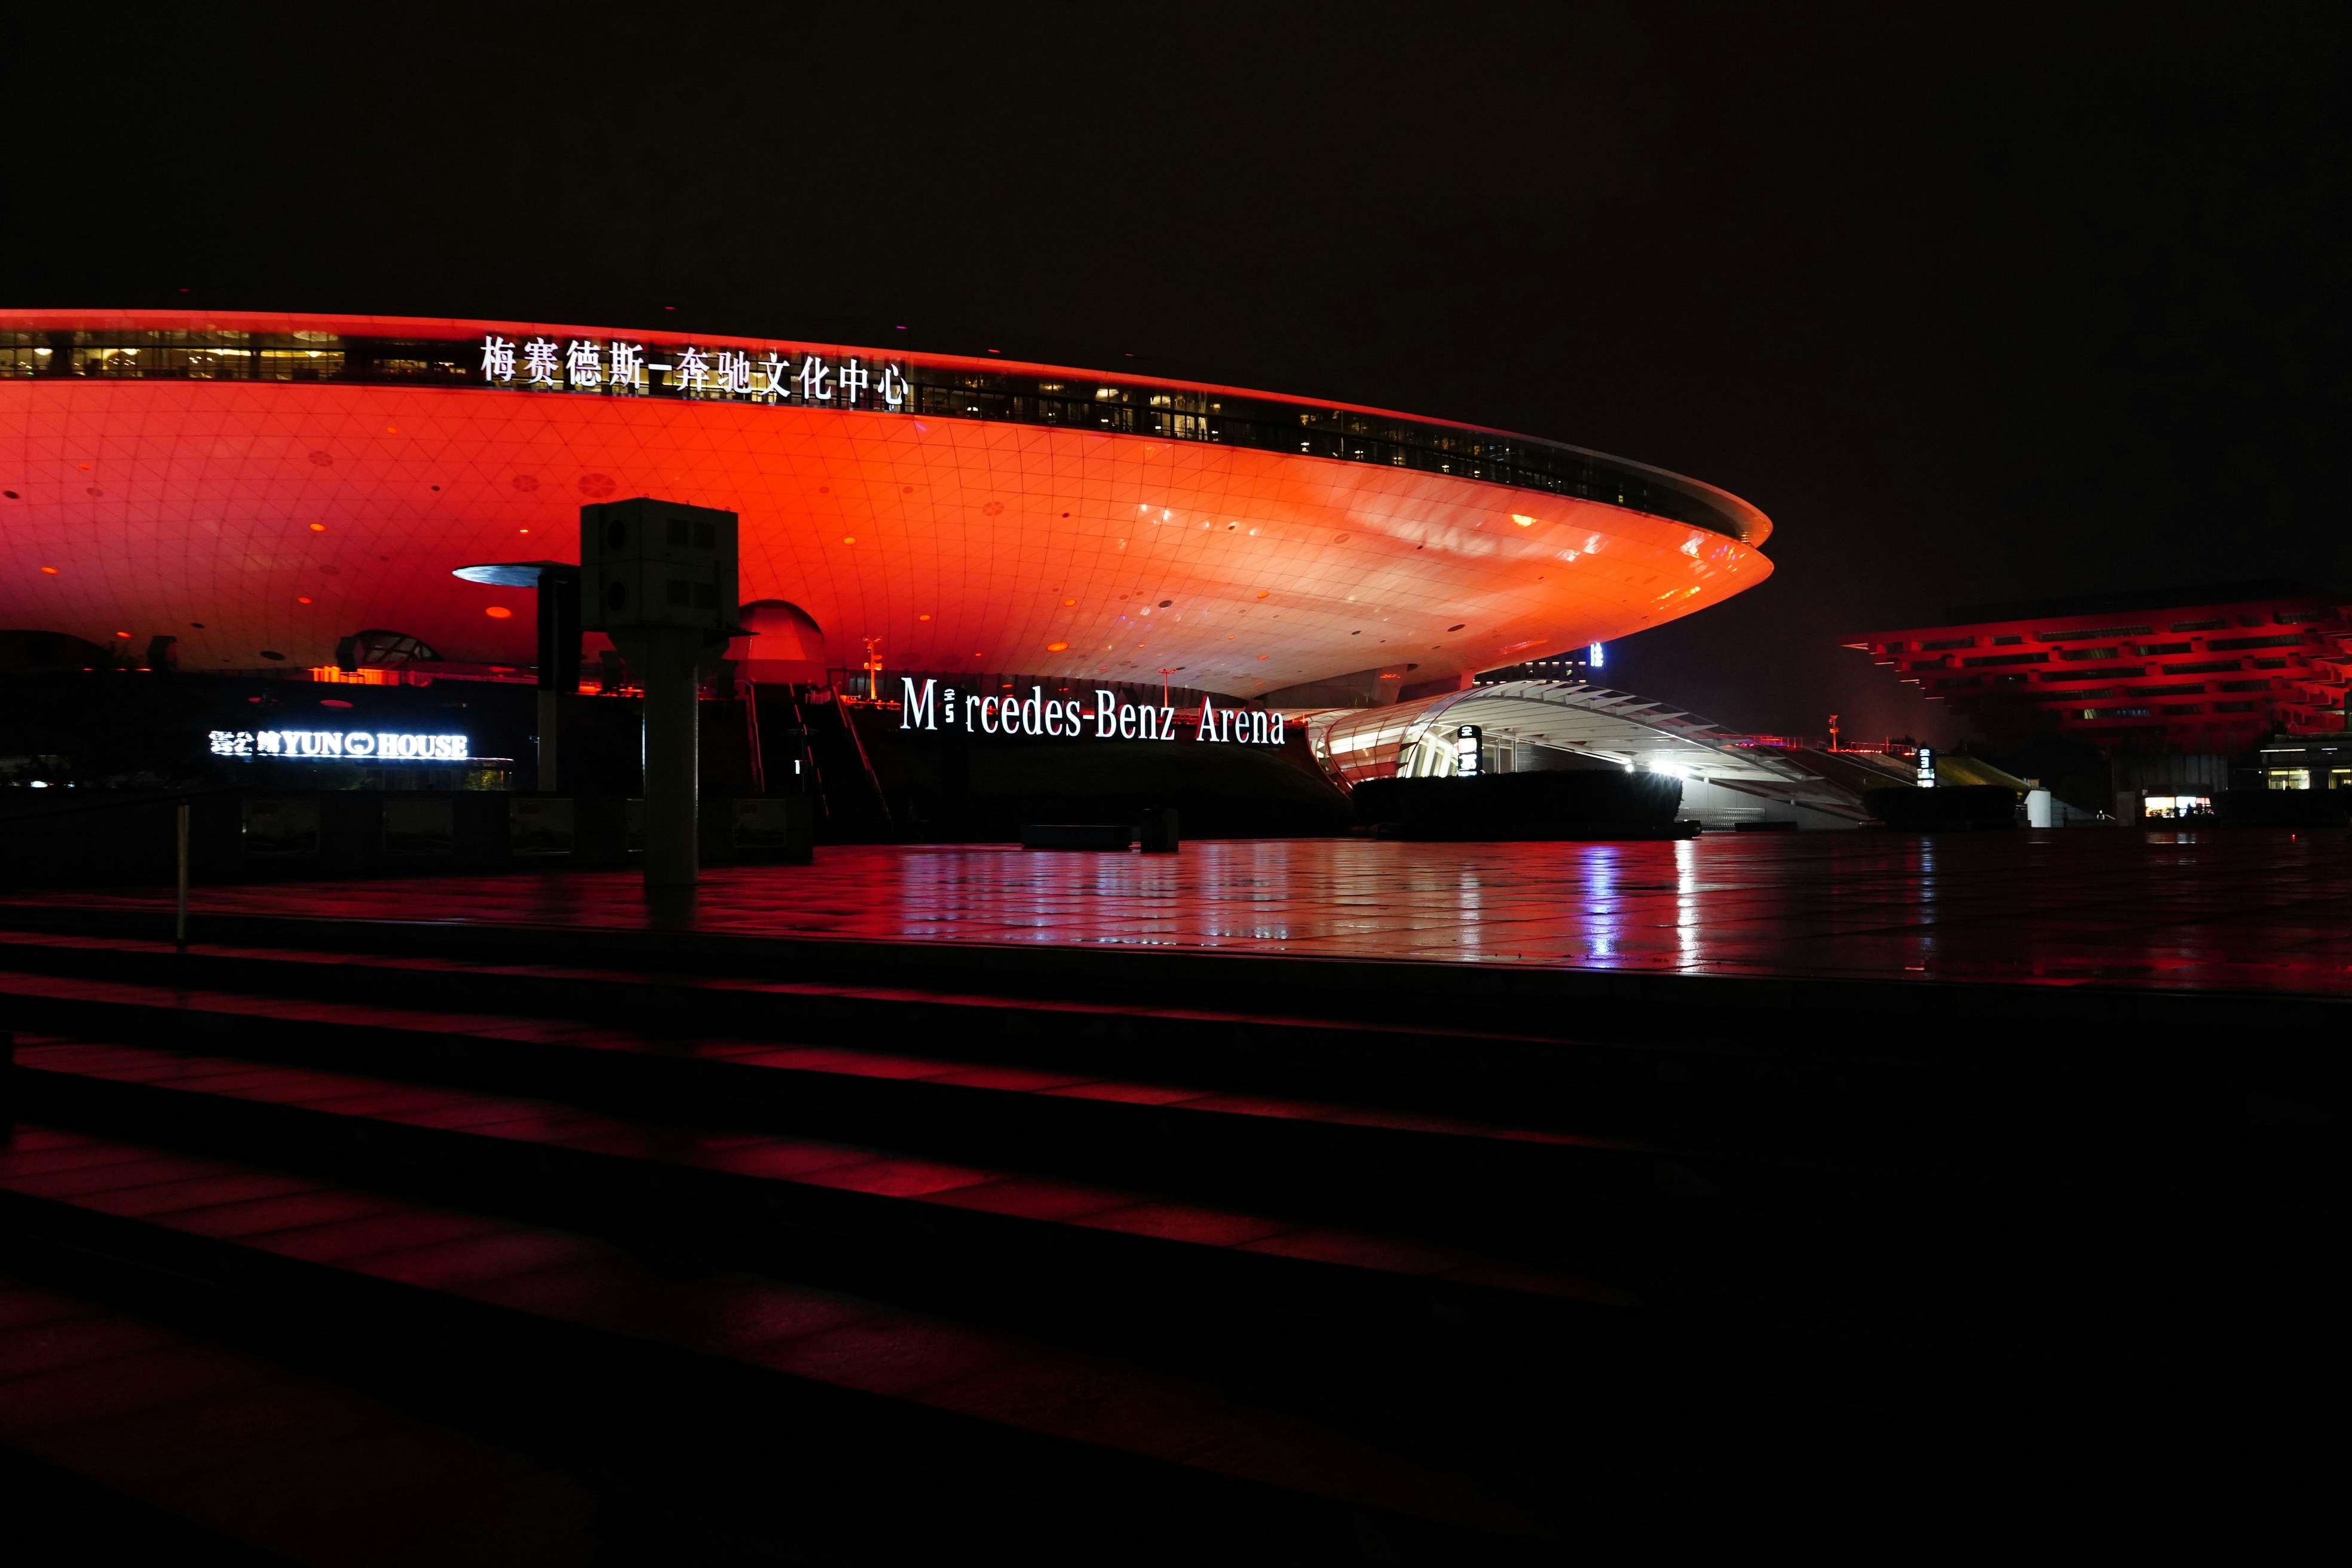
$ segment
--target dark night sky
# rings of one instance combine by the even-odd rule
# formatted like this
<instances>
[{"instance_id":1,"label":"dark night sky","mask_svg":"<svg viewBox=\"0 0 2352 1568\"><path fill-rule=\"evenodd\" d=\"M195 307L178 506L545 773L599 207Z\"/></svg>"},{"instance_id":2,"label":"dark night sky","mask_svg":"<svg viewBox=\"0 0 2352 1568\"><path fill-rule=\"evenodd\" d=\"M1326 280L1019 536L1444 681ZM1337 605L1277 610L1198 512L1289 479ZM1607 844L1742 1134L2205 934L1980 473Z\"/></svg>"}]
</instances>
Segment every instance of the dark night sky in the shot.
<instances>
[{"instance_id":1,"label":"dark night sky","mask_svg":"<svg viewBox=\"0 0 2352 1568\"><path fill-rule=\"evenodd\" d=\"M1579 442L1718 482L1774 517L1775 579L1727 605L1616 646L1615 681L1746 728L1949 733L1948 723L1835 639L1984 600L2274 574L2352 585L2334 441L2346 424L2346 12L2340 6L1898 8L1824 5L1295 6L982 8L593 6L199 9L131 31L123 11L52 6L0 37L12 128L0 195L0 300L17 306L163 304L492 316L840 339L1194 375L1455 417Z\"/></svg>"}]
</instances>

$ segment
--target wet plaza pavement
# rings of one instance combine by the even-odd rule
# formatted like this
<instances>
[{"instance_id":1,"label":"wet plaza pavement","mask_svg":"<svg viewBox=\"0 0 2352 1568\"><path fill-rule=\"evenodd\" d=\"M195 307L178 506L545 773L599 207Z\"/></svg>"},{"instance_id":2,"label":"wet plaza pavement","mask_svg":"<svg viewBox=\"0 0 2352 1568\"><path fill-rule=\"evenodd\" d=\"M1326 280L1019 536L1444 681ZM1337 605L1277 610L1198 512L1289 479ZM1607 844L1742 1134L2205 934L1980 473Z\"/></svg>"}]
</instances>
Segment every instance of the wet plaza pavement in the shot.
<instances>
[{"instance_id":1,"label":"wet plaza pavement","mask_svg":"<svg viewBox=\"0 0 2352 1568\"><path fill-rule=\"evenodd\" d=\"M523 874L199 888L194 907L217 912L593 926L688 925L716 932L971 942L1192 948L1307 955L1684 972L2352 993L2352 843L2343 836L2245 831L2137 832L2114 829L1913 837L1876 832L1707 837L1677 842L1433 844L1352 839L1192 841L1177 856L1024 851L1005 845L822 847L814 866L712 868L688 910L650 911L635 872ZM154 892L16 894L18 902L156 903Z\"/></svg>"}]
</instances>

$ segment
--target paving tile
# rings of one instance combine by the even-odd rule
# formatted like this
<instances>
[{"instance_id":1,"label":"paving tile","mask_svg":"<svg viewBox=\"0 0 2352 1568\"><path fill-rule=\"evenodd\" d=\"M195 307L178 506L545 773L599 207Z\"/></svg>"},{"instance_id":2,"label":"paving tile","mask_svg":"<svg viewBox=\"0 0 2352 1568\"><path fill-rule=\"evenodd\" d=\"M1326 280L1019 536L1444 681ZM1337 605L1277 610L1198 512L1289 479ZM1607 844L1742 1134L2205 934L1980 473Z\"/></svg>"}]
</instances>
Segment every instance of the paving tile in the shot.
<instances>
[{"instance_id":1,"label":"paving tile","mask_svg":"<svg viewBox=\"0 0 2352 1568\"><path fill-rule=\"evenodd\" d=\"M374 1277L426 1288L466 1293L470 1286L509 1279L517 1275L582 1261L597 1255L601 1248L577 1237L500 1228L486 1234L456 1237L341 1259L345 1267Z\"/></svg>"},{"instance_id":2,"label":"paving tile","mask_svg":"<svg viewBox=\"0 0 2352 1568\"><path fill-rule=\"evenodd\" d=\"M1151 1201L1078 1216L1072 1222L1093 1227L1210 1246L1237 1247L1295 1228L1293 1222L1248 1215L1170 1201Z\"/></svg>"},{"instance_id":3,"label":"paving tile","mask_svg":"<svg viewBox=\"0 0 2352 1568\"><path fill-rule=\"evenodd\" d=\"M172 1155L146 1152L102 1164L81 1165L69 1170L27 1175L0 1174L0 1181L12 1189L39 1196L77 1199L100 1193L117 1192L183 1182L215 1174L221 1168L208 1162Z\"/></svg>"},{"instance_id":4,"label":"paving tile","mask_svg":"<svg viewBox=\"0 0 2352 1568\"><path fill-rule=\"evenodd\" d=\"M342 1263L377 1254L493 1234L507 1228L495 1220L442 1211L402 1207L393 1212L353 1219L341 1218L274 1231L250 1233L240 1238L247 1245L283 1256L320 1263Z\"/></svg>"},{"instance_id":5,"label":"paving tile","mask_svg":"<svg viewBox=\"0 0 2352 1568\"><path fill-rule=\"evenodd\" d=\"M604 1257L574 1257L563 1258L554 1265L464 1284L462 1290L469 1299L570 1322L615 1327L633 1324L643 1293L642 1282Z\"/></svg>"},{"instance_id":6,"label":"paving tile","mask_svg":"<svg viewBox=\"0 0 2352 1568\"><path fill-rule=\"evenodd\" d=\"M366 1511L357 1510L322 1521L310 1530L289 1530L272 1537L273 1549L297 1562L349 1564L351 1568L407 1568L411 1564L453 1563L527 1563L552 1568L576 1563L584 1568L612 1561L611 1531L600 1507L575 1481L547 1470L532 1470L474 1479L438 1491L428 1509L415 1507L403 1496Z\"/></svg>"},{"instance_id":7,"label":"paving tile","mask_svg":"<svg viewBox=\"0 0 2352 1568\"><path fill-rule=\"evenodd\" d=\"M81 1206L125 1217L162 1215L186 1209L206 1208L224 1204L301 1194L315 1191L318 1184L306 1177L256 1171L217 1174L205 1174L114 1190L79 1194L74 1200Z\"/></svg>"},{"instance_id":8,"label":"paving tile","mask_svg":"<svg viewBox=\"0 0 2352 1568\"><path fill-rule=\"evenodd\" d=\"M770 1179L794 1180L825 1169L867 1162L875 1157L872 1151L846 1145L781 1139L729 1147L698 1150L693 1163L709 1168Z\"/></svg>"},{"instance_id":9,"label":"paving tile","mask_svg":"<svg viewBox=\"0 0 2352 1568\"><path fill-rule=\"evenodd\" d=\"M410 1206L400 1200L339 1188L318 1187L311 1190L184 1208L157 1215L176 1230L224 1239L293 1230L404 1211Z\"/></svg>"},{"instance_id":10,"label":"paving tile","mask_svg":"<svg viewBox=\"0 0 2352 1568\"><path fill-rule=\"evenodd\" d=\"M85 1134L32 1123L18 1122L11 1126L0 1126L0 1168L20 1155L41 1155L57 1150L108 1147L104 1141L92 1139Z\"/></svg>"},{"instance_id":11,"label":"paving tile","mask_svg":"<svg viewBox=\"0 0 2352 1568\"><path fill-rule=\"evenodd\" d=\"M774 1359L785 1342L891 1314L875 1303L835 1292L765 1280L749 1281L706 1280L695 1282L667 1294L667 1313L646 1330L652 1337L762 1365L776 1365Z\"/></svg>"},{"instance_id":12,"label":"paving tile","mask_svg":"<svg viewBox=\"0 0 2352 1568\"><path fill-rule=\"evenodd\" d=\"M1181 1104L1205 1097L1206 1091L1172 1086L1101 1081L1078 1083L1045 1089L1041 1092L1065 1097L1146 1105Z\"/></svg>"},{"instance_id":13,"label":"paving tile","mask_svg":"<svg viewBox=\"0 0 2352 1568\"><path fill-rule=\"evenodd\" d=\"M804 1184L895 1197L917 1197L991 1181L994 1173L922 1159L885 1157L805 1172L795 1179Z\"/></svg>"},{"instance_id":14,"label":"paving tile","mask_svg":"<svg viewBox=\"0 0 2352 1568\"><path fill-rule=\"evenodd\" d=\"M347 1116L406 1117L433 1109L469 1102L477 1098L458 1090L426 1086L376 1084L355 1087L349 1081L330 1087L326 1092L289 1101L302 1108Z\"/></svg>"},{"instance_id":15,"label":"paving tile","mask_svg":"<svg viewBox=\"0 0 2352 1568\"><path fill-rule=\"evenodd\" d=\"M131 1410L140 1410L252 1384L260 1379L252 1363L233 1352L168 1343L154 1348L75 1365L29 1373L0 1383L0 1439L14 1442L25 1434L64 1422L89 1420Z\"/></svg>"},{"instance_id":16,"label":"paving tile","mask_svg":"<svg viewBox=\"0 0 2352 1568\"><path fill-rule=\"evenodd\" d=\"M525 1101L509 1101L504 1118L467 1122L463 1130L470 1134L532 1143L556 1143L571 1137L604 1131L622 1124L602 1114L550 1105L537 1105ZM381 1120L407 1122L413 1120L409 1113L386 1113ZM433 1125L439 1125L437 1111L429 1110L419 1114L415 1120L434 1117Z\"/></svg>"},{"instance_id":17,"label":"paving tile","mask_svg":"<svg viewBox=\"0 0 2352 1568\"><path fill-rule=\"evenodd\" d=\"M950 1085L1013 1091L1037 1091L1088 1083L1090 1079L1086 1075L1065 1073L1013 1066L984 1066L964 1068L934 1075L930 1081Z\"/></svg>"},{"instance_id":18,"label":"paving tile","mask_svg":"<svg viewBox=\"0 0 2352 1568\"><path fill-rule=\"evenodd\" d=\"M1007 1340L956 1325L895 1316L867 1320L772 1343L761 1356L763 1365L876 1394L897 1395L1020 1359L1023 1352Z\"/></svg>"},{"instance_id":19,"label":"paving tile","mask_svg":"<svg viewBox=\"0 0 2352 1568\"><path fill-rule=\"evenodd\" d=\"M197 1471L159 1478L142 1489L149 1500L223 1534L265 1545L357 1513L420 1512L432 1509L443 1493L490 1477L521 1471L522 1461L483 1445L432 1429L390 1421L272 1450L266 1465L229 1460Z\"/></svg>"},{"instance_id":20,"label":"paving tile","mask_svg":"<svg viewBox=\"0 0 2352 1568\"><path fill-rule=\"evenodd\" d=\"M910 1058L854 1048L831 1047L791 1047L769 1049L745 1058L761 1066L841 1073L857 1076L910 1079L929 1078L961 1068L964 1064L951 1060Z\"/></svg>"},{"instance_id":21,"label":"paving tile","mask_svg":"<svg viewBox=\"0 0 2352 1568\"><path fill-rule=\"evenodd\" d=\"M1054 1178L1013 1175L923 1194L928 1202L1034 1219L1057 1221L1132 1206L1139 1200L1136 1193Z\"/></svg>"},{"instance_id":22,"label":"paving tile","mask_svg":"<svg viewBox=\"0 0 2352 1568\"><path fill-rule=\"evenodd\" d=\"M1308 1227L1238 1244L1244 1249L1309 1260L1334 1263L1386 1273L1433 1276L1465 1260L1459 1251L1406 1238L1320 1227Z\"/></svg>"},{"instance_id":23,"label":"paving tile","mask_svg":"<svg viewBox=\"0 0 2352 1568\"><path fill-rule=\"evenodd\" d=\"M167 1342L170 1336L124 1317L110 1314L50 1319L0 1330L0 1381L46 1370L71 1367L148 1350Z\"/></svg>"},{"instance_id":24,"label":"paving tile","mask_svg":"<svg viewBox=\"0 0 2352 1568\"><path fill-rule=\"evenodd\" d=\"M1399 1458L1311 1424L1249 1408L1205 1389L1164 1377L1140 1376L1076 1358L1013 1362L917 1391L911 1396L926 1404L1112 1449L1148 1456L1370 1508L1399 1509L1509 1534L1526 1534L1529 1525L1503 1500L1461 1479L1431 1472Z\"/></svg>"},{"instance_id":25,"label":"paving tile","mask_svg":"<svg viewBox=\"0 0 2352 1568\"><path fill-rule=\"evenodd\" d=\"M12 1179L122 1163L126 1156L118 1145L76 1139L72 1142L32 1147L20 1144L14 1149L0 1150L0 1179Z\"/></svg>"},{"instance_id":26,"label":"paving tile","mask_svg":"<svg viewBox=\"0 0 2352 1568\"><path fill-rule=\"evenodd\" d=\"M202 1471L230 1457L284 1445L332 1438L383 1421L383 1412L366 1403L300 1378L263 1375L261 1380L232 1389L96 1419L52 1426L16 1439L16 1446L60 1466L119 1487L133 1487L153 1478Z\"/></svg>"},{"instance_id":27,"label":"paving tile","mask_svg":"<svg viewBox=\"0 0 2352 1568\"><path fill-rule=\"evenodd\" d=\"M33 1288L19 1286L0 1278L0 1331L36 1324L64 1321L96 1314L100 1309L79 1300Z\"/></svg>"},{"instance_id":28,"label":"paving tile","mask_svg":"<svg viewBox=\"0 0 2352 1568\"><path fill-rule=\"evenodd\" d=\"M479 1096L467 1096L439 1107L419 1107L402 1112L398 1119L404 1124L422 1127L470 1131L516 1120L516 1102Z\"/></svg>"}]
</instances>

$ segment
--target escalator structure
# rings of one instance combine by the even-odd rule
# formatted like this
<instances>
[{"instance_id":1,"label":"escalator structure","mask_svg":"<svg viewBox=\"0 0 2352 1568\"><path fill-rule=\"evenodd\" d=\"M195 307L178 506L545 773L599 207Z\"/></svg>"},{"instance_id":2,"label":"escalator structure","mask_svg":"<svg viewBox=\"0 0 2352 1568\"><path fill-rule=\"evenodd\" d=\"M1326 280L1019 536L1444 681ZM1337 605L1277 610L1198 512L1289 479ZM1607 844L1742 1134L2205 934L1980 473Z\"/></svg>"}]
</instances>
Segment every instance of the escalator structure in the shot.
<instances>
[{"instance_id":1,"label":"escalator structure","mask_svg":"<svg viewBox=\"0 0 2352 1568\"><path fill-rule=\"evenodd\" d=\"M815 831L820 843L890 842L901 837L901 826L866 744L854 727L850 710L837 700L814 700L807 688L760 694L758 711L767 788L773 793L788 793L795 786L816 799Z\"/></svg>"}]
</instances>

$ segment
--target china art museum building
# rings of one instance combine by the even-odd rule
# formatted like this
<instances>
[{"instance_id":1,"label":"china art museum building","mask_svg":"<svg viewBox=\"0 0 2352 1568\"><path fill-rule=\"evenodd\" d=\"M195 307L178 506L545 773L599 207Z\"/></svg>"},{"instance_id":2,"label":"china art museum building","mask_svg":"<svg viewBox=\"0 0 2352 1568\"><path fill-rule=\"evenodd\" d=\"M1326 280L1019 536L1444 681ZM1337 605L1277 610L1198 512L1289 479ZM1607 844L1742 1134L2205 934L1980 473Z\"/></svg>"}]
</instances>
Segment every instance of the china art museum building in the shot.
<instances>
[{"instance_id":1,"label":"china art museum building","mask_svg":"<svg viewBox=\"0 0 2352 1568\"><path fill-rule=\"evenodd\" d=\"M30 310L0 313L0 659L9 679L101 670L272 695L228 747L253 755L257 735L318 731L374 692L547 684L531 574L579 562L581 506L644 495L736 514L742 632L727 651L747 689L795 693L797 723L751 743L772 775L821 703L874 708L851 739L875 727L1001 738L1299 748L1342 791L1367 778L1478 765L1428 740L1440 716L1473 702L1503 759L1537 754L1752 780L1772 795L1774 769L1711 727L1582 681L1475 685L1477 674L1605 643L1715 605L1769 576L1767 517L1710 485L1565 444L1380 410L1148 377L858 347L512 322L169 311ZM592 634L575 694L625 691L628 674ZM529 735L472 741L472 755L516 754ZM306 678L333 709L310 712L289 696Z\"/></svg>"}]
</instances>

